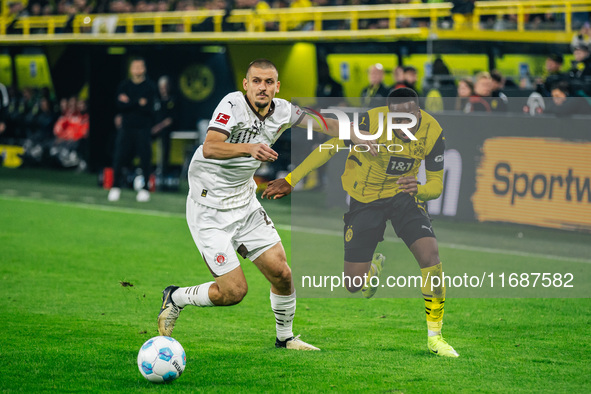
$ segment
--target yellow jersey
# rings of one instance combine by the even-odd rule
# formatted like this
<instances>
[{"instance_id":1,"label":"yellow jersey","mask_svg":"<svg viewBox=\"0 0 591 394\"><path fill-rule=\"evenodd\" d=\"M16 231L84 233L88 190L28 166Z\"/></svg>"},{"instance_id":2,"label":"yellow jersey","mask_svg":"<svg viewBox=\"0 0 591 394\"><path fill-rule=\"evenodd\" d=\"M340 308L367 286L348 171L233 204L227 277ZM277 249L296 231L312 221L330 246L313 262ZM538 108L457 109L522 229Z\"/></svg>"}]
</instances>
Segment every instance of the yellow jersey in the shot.
<instances>
[{"instance_id":1,"label":"yellow jersey","mask_svg":"<svg viewBox=\"0 0 591 394\"><path fill-rule=\"evenodd\" d=\"M341 178L343 187L354 199L365 203L393 196L400 191L396 182L401 176L417 176L421 160L425 160L427 182L423 185L418 185L417 200L426 201L438 198L443 189L444 139L441 126L431 115L421 110L421 117L419 127L415 136L418 141L404 141L400 139L393 133L393 140L388 141L385 130L377 141L368 141L368 143L380 143L378 157L373 157L360 146L351 146L347 147L344 141L334 138L323 144L320 149L315 150L284 179L293 187L310 172L326 163L336 153L346 149L350 149L344 173ZM373 134L377 133L379 126L379 114L383 113L385 126L388 108L383 106L359 115L358 120L359 129L368 131Z\"/></svg>"},{"instance_id":2,"label":"yellow jersey","mask_svg":"<svg viewBox=\"0 0 591 394\"><path fill-rule=\"evenodd\" d=\"M388 107L382 106L359 115L358 122L359 130L367 130L372 134L376 134L379 127L379 117L383 116L383 131L377 141L367 141L378 145L379 151L377 156L373 156L359 147L352 146L347 159L345 170L341 178L343 187L352 198L365 203L394 196L400 191L396 182L401 176L417 176L421 161L425 160L426 170L430 172L438 172L443 170L444 139L441 126L432 116L422 110L418 129L415 135L417 140L406 141L397 137L396 133L392 132L392 140L388 140L386 130Z\"/></svg>"}]
</instances>

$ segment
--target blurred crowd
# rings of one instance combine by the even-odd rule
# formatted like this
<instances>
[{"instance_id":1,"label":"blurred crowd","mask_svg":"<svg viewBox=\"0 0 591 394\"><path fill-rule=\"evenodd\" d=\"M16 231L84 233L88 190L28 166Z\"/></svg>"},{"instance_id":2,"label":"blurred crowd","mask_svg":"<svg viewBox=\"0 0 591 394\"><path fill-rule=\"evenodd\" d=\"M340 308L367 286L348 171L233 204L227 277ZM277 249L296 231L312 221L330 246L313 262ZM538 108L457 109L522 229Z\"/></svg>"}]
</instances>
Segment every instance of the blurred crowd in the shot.
<instances>
[{"instance_id":1,"label":"blurred crowd","mask_svg":"<svg viewBox=\"0 0 591 394\"><path fill-rule=\"evenodd\" d=\"M23 146L25 153L23 157L24 163L30 165L44 165L67 168L77 168L83 171L86 167L86 144L89 128L89 117L86 101L75 96L56 100L48 88L40 89L25 88L19 92L0 84L0 92L2 96L2 105L0 109L0 144Z\"/></svg>"},{"instance_id":2,"label":"blurred crowd","mask_svg":"<svg viewBox=\"0 0 591 394\"><path fill-rule=\"evenodd\" d=\"M588 28L584 28L575 35L572 44L572 62L566 66L563 54L551 53L545 58L545 69L542 76L533 76L519 69L518 76L505 76L497 70L479 72L474 76L453 75L441 57L436 57L428 67L422 64L415 65L426 71L421 81L416 67L407 63L388 71L380 64L374 64L368 69L366 87L358 93L349 92L350 96L361 97L361 106L373 107L393 89L403 87L413 88L423 97L431 96L434 91L438 97L451 97L456 99L446 100L444 110L460 111L465 113L484 112L500 112L527 113L531 115L548 114L563 115L591 113L591 42ZM21 146L25 148L25 164L54 166L86 169L87 141L90 120L86 100L78 97L68 97L56 98L48 88L39 89L25 88L20 90L0 84L0 144ZM331 78L326 61L318 63L318 80L316 97L345 97L343 86ZM161 107L157 118L161 121L172 116L165 114L169 97L173 97L168 79L163 77L158 83ZM159 124L151 131L152 135L162 134L157 127L172 129L171 124ZM384 82L387 72L392 72L393 85L387 86ZM426 111L435 110L426 104L429 99L424 99ZM168 163L168 155L163 161Z\"/></svg>"},{"instance_id":3,"label":"blurred crowd","mask_svg":"<svg viewBox=\"0 0 591 394\"><path fill-rule=\"evenodd\" d=\"M261 10L283 8L295 8L319 6L349 6L387 4L440 3L440 0L32 0L28 1L15 0L9 1L8 14L16 20L29 16L68 15L72 17L78 14L154 13L158 12L204 10L225 10L228 15L233 9L244 9ZM474 9L474 0L453 0L452 17L442 18L438 21L439 27L444 29L453 27L472 28L472 13ZM565 14L545 13L547 14L526 14L525 19L525 28L529 30L552 30L565 29ZM515 30L519 21L516 13L507 15L489 15L480 17L480 25L483 29L502 30ZM430 22L429 18L403 18L397 18L397 27L428 27ZM387 28L390 20L386 19L365 19L359 21L359 29L372 29ZM589 19L589 12L572 13L572 28L579 30ZM323 21L324 30L349 29L349 20ZM290 30L312 30L313 21L303 21L289 26ZM208 21L194 31L213 31L213 24ZM224 25L225 30L242 30L244 26ZM272 23L267 23L266 30L276 30L278 26Z\"/></svg>"},{"instance_id":4,"label":"blurred crowd","mask_svg":"<svg viewBox=\"0 0 591 394\"><path fill-rule=\"evenodd\" d=\"M9 2L9 13L13 15L26 16L55 15L88 14L119 13L152 12L185 11L204 9L212 10L239 9L281 8L294 7L329 6L363 5L378 4L407 4L413 2L409 0L394 0L390 1L382 0L277 0L161 0L98 0L94 1L84 0L60 0L56 1L44 0L30 0L25 7L21 1Z\"/></svg>"},{"instance_id":5,"label":"blurred crowd","mask_svg":"<svg viewBox=\"0 0 591 394\"><path fill-rule=\"evenodd\" d=\"M467 113L478 112L524 112L534 115L545 113L553 113L557 115L582 114L589 114L591 109L591 43L586 26L574 38L571 47L574 56L569 68L565 65L564 55L556 53L549 54L545 60L543 76L531 76L527 63L525 69L519 70L519 75L508 77L497 70L480 72L470 77L453 75L441 57L436 57L432 64L427 68L419 91L417 69L411 65L398 66L392 70L393 86L385 86L384 81L387 70L379 63L369 67L367 77L368 84L361 92L361 105L368 107L379 105L392 89L407 87L414 89L423 97L429 96L435 92L437 97L456 97L454 108L448 105L442 109L460 111ZM319 73L323 80L318 86L331 86L330 91L342 92L326 74ZM319 89L318 97L322 97L322 89Z\"/></svg>"}]
</instances>

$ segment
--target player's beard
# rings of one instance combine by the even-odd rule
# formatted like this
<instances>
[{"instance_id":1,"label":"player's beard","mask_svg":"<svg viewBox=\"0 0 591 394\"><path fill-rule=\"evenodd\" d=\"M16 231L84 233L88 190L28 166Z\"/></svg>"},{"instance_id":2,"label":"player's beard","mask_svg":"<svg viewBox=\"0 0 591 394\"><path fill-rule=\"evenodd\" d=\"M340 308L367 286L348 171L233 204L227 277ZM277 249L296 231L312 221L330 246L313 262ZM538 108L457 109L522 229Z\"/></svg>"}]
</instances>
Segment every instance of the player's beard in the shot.
<instances>
[{"instance_id":1,"label":"player's beard","mask_svg":"<svg viewBox=\"0 0 591 394\"><path fill-rule=\"evenodd\" d=\"M259 95L255 96L254 103L257 108L262 109L266 108L269 104L269 101L261 101L264 100L268 100L269 98L269 96L265 94L263 95L265 96L261 96Z\"/></svg>"},{"instance_id":2,"label":"player's beard","mask_svg":"<svg viewBox=\"0 0 591 394\"><path fill-rule=\"evenodd\" d=\"M255 99L255 106L260 109L262 109L268 106L269 103L268 102L256 101Z\"/></svg>"}]
</instances>

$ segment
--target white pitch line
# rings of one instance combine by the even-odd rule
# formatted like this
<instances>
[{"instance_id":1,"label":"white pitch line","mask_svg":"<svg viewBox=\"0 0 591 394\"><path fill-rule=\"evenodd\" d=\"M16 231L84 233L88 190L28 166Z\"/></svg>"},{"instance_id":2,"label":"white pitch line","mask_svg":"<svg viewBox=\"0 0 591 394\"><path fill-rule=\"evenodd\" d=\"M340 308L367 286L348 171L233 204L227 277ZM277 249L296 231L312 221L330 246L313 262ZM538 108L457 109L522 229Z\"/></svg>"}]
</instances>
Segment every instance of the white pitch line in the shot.
<instances>
[{"instance_id":1,"label":"white pitch line","mask_svg":"<svg viewBox=\"0 0 591 394\"><path fill-rule=\"evenodd\" d=\"M38 202L46 204L55 204L65 206L73 206L78 208L118 213L133 214L138 214L150 216L178 218L185 218L184 214L141 209L119 207L106 205L88 204L77 202L59 202L52 200L39 199L28 197L16 197L0 195L0 199L21 201L28 202ZM575 262L582 263L591 264L591 260L587 259L569 257L534 253L490 248L451 243L439 242L441 247L459 250L473 251L494 254L508 255L543 259ZM342 232L330 230L316 229L305 228L305 227L276 224L275 227L280 230L304 233L339 237L343 236ZM399 238L385 237L385 240L398 243L402 242Z\"/></svg>"},{"instance_id":2,"label":"white pitch line","mask_svg":"<svg viewBox=\"0 0 591 394\"><path fill-rule=\"evenodd\" d=\"M10 196L16 196L18 195L18 191L13 189L5 189L1 192L5 195Z\"/></svg>"},{"instance_id":3,"label":"white pitch line","mask_svg":"<svg viewBox=\"0 0 591 394\"><path fill-rule=\"evenodd\" d=\"M167 212L151 210L139 209L105 205L93 204L72 201L68 202L64 201L59 201L44 199L39 199L28 197L15 197L0 195L0 199L27 202L36 202L49 205L53 204L92 210L117 213L134 214L138 214L150 216L166 217L181 218L185 218L185 214Z\"/></svg>"},{"instance_id":4,"label":"white pitch line","mask_svg":"<svg viewBox=\"0 0 591 394\"><path fill-rule=\"evenodd\" d=\"M479 247L467 245L450 243L440 243L441 246L453 249L481 252L495 254L503 254L526 257L530 257L534 258L554 260L565 261L569 261L581 263L591 264L591 260L587 259L578 258L534 253L517 251L509 250L502 250L491 248L483 247Z\"/></svg>"}]
</instances>

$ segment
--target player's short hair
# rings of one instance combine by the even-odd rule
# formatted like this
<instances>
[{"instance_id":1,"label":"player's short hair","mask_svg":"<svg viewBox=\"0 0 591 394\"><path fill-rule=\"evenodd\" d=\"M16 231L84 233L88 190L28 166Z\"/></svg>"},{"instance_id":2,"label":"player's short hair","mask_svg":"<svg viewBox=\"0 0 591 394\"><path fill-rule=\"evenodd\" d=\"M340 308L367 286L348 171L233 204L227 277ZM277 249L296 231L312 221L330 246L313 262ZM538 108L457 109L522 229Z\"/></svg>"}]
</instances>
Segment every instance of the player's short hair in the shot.
<instances>
[{"instance_id":1,"label":"player's short hair","mask_svg":"<svg viewBox=\"0 0 591 394\"><path fill-rule=\"evenodd\" d=\"M274 64L274 63L267 59L261 58L254 60L248 66L245 74L247 78L252 67L255 67L263 69L273 69L278 73L277 67Z\"/></svg>"},{"instance_id":2,"label":"player's short hair","mask_svg":"<svg viewBox=\"0 0 591 394\"><path fill-rule=\"evenodd\" d=\"M415 90L407 87L402 88L394 89L389 93L387 100L387 104L389 108L393 104L397 104L404 103L410 101L414 101L418 107L419 105L420 107L418 95Z\"/></svg>"},{"instance_id":3,"label":"player's short hair","mask_svg":"<svg viewBox=\"0 0 591 394\"><path fill-rule=\"evenodd\" d=\"M416 73L417 71L417 69L415 67L411 66L405 66L403 67L403 71L404 73L408 72L412 72Z\"/></svg>"}]
</instances>

